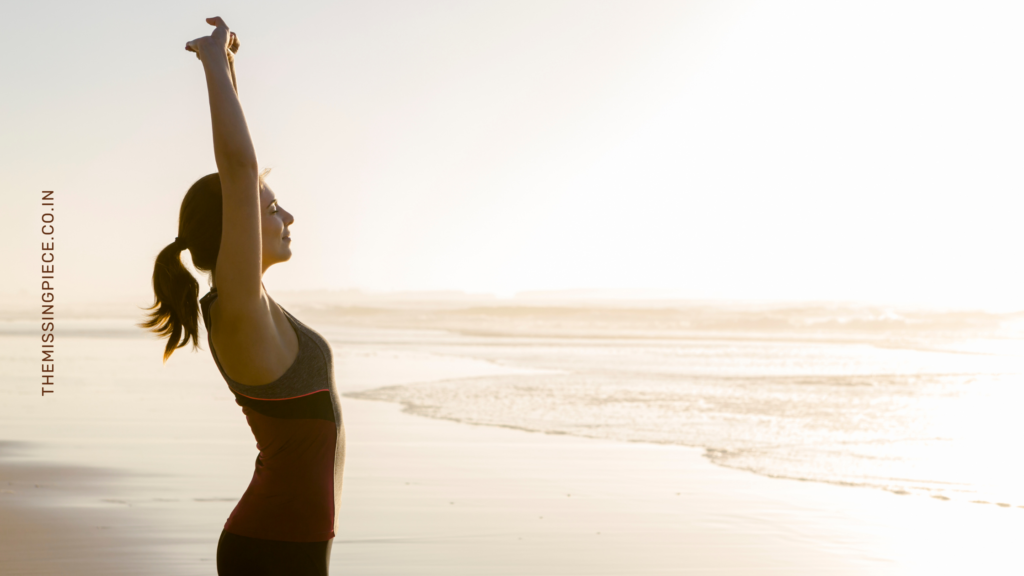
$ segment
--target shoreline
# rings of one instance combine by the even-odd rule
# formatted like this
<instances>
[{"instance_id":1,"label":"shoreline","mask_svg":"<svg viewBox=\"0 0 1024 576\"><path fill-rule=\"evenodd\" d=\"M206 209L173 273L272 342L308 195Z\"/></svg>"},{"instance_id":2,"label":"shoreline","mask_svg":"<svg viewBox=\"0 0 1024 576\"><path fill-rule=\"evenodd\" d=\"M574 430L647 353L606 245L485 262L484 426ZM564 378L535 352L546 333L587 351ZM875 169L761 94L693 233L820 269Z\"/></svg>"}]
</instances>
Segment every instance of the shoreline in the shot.
<instances>
[{"instance_id":1,"label":"shoreline","mask_svg":"<svg viewBox=\"0 0 1024 576\"><path fill-rule=\"evenodd\" d=\"M430 419L455 423L473 427L496 428L557 437L562 436L615 443L657 446L668 446L697 451L704 460L713 465L725 469L753 475L767 479L819 484L838 487L872 491L916 498L926 498L942 502L955 501L964 504L991 506L1006 509L1024 509L1024 505L1016 505L992 501L948 498L940 495L928 495L894 490L872 485L834 481L810 478L802 478L768 474L719 462L707 453L713 449L707 447L670 442L660 442L648 440L621 440L564 432L548 431L509 424L473 422L454 417L425 414L416 409L417 405L408 402L380 399L362 396L357 392L343 395L348 399L399 404L402 408L402 412L409 415Z\"/></svg>"},{"instance_id":2,"label":"shoreline","mask_svg":"<svg viewBox=\"0 0 1024 576\"><path fill-rule=\"evenodd\" d=\"M516 481L487 466L497 461L526 469L540 461L549 466L542 475L550 490L547 504L566 513L558 530L560 537L574 536L578 550L568 552L555 543L532 552L566 568L543 573L643 574L688 572L726 574L915 574L964 573L1015 574L1024 569L1024 561L1011 553L1024 524L1012 512L999 508L900 496L894 493L804 481L771 478L720 466L705 459L700 448L595 439L444 421L402 412L401 406L389 402L361 401L379 405L364 412L382 426L404 415L410 436L423 440L435 433L437 444L452 443L449 434L464 438L459 443L467 458L492 461L473 469L489 479L490 499L537 498L530 490L509 488ZM633 551L627 559L578 541L592 528L606 538L604 546ZM558 559L586 559L586 567L570 569ZM561 506L587 496L587 506L572 510ZM533 450L548 457L530 455ZM606 528L610 524L628 528Z\"/></svg>"},{"instance_id":3,"label":"shoreline","mask_svg":"<svg viewBox=\"0 0 1024 576\"><path fill-rule=\"evenodd\" d=\"M931 574L973 570L988 574L1018 574L1024 564L1013 552L1021 524L1007 510L912 499L877 491L769 478L721 467L704 459L699 448L612 441L463 424L406 414L398 404L345 398L345 419L350 438L339 530L332 555L332 574L661 574L668 573L763 574ZM213 569L217 533L233 502L125 500L123 505L96 502L89 507L55 508L0 497L4 563L15 574L64 574L73 560L77 574L210 574ZM45 473L44 467L0 461L0 478L8 477L12 468ZM76 467L50 467L48 472L77 479L89 474ZM95 501L114 472L96 474Z\"/></svg>"},{"instance_id":4,"label":"shoreline","mask_svg":"<svg viewBox=\"0 0 1024 576\"><path fill-rule=\"evenodd\" d=\"M975 506L818 483L770 478L717 465L705 459L702 448L587 438L441 420L405 413L401 404L350 398L348 393L394 385L517 371L491 362L390 347L385 339L360 347L333 339L348 442L340 524L332 554L332 573L389 576L415 574L455 576L509 575L784 574L791 575L1024 574L1024 560L1015 554L1024 523L1016 512L993 506ZM0 438L29 442L17 456L0 446L0 491L9 482L24 482L25 490L0 494L0 562L5 574L151 575L192 576L213 574L217 538L228 515L250 480L256 449L244 418L205 354L181 354L157 372L161 343L137 337L101 341L77 337L65 339L66 366L80 376L46 404L9 390L0 406ZM116 355L134 361L92 380L85 377ZM11 335L1 339L15 352L28 343ZM51 493L26 489L29 483L60 486Z\"/></svg>"}]
</instances>

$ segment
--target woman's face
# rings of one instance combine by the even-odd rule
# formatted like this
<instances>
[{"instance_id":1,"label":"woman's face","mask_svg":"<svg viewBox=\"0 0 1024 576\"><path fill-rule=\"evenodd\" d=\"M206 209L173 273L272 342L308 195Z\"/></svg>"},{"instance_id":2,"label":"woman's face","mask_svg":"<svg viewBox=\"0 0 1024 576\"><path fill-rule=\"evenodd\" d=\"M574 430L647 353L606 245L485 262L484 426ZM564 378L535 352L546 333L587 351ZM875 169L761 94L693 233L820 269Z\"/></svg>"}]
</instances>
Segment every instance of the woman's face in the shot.
<instances>
[{"instance_id":1,"label":"woman's face","mask_svg":"<svg viewBox=\"0 0 1024 576\"><path fill-rule=\"evenodd\" d=\"M262 260L263 269L266 270L271 265L289 260L291 255L289 226L294 222L293 216L278 205L275 194L265 183L261 183L259 195L261 210Z\"/></svg>"}]
</instances>

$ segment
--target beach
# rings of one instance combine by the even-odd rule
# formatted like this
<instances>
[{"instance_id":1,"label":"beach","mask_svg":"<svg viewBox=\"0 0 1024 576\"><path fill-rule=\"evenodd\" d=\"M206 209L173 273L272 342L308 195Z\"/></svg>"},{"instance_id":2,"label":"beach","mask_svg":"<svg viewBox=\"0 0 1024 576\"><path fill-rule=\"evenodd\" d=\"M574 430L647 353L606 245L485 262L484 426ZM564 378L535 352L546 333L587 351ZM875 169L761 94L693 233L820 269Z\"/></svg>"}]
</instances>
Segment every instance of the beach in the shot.
<instances>
[{"instance_id":1,"label":"beach","mask_svg":"<svg viewBox=\"0 0 1024 576\"><path fill-rule=\"evenodd\" d=\"M221 2L99 2L5 2L1 170L13 211L0 230L6 273L0 288L0 576L209 576L217 573L218 542L230 566L320 564L326 548L333 576L1024 576L1024 275L1019 207L1024 126L1024 2L588 1Z\"/></svg>"},{"instance_id":2,"label":"beach","mask_svg":"<svg viewBox=\"0 0 1024 576\"><path fill-rule=\"evenodd\" d=\"M874 489L772 478L712 464L700 448L532 432L502 426L482 426L410 414L401 403L342 398L348 446L339 529L332 554L332 574L963 574L1020 574L1024 561L1015 550L1024 531L1024 509L891 493ZM0 555L4 574L214 574L217 536L228 514L247 484L257 451L243 417L205 353L178 352L166 366L159 368L159 343L132 332L129 322L84 322L65 327L63 357L69 373L65 386L44 405L31 392L5 385L0 450ZM392 386L529 373L524 368L399 346L410 334L350 329L330 334L343 393L358 395ZM9 358L30 350L29 328L9 323L1 337ZM32 367L8 363L9 383L31 374Z\"/></svg>"},{"instance_id":3,"label":"beach","mask_svg":"<svg viewBox=\"0 0 1024 576\"><path fill-rule=\"evenodd\" d=\"M340 529L332 552L332 574L909 574L1019 574L1024 562L1015 551L1021 532L1019 512L954 503L936 504L873 491L765 478L717 467L702 459L698 449L618 443L469 426L405 415L393 404L353 400L346 403L346 424L350 437ZM109 493L94 484L89 491L94 507L47 507L44 492L73 475L77 490L88 477L83 469L35 469L14 477L19 468L4 465L0 470L14 493L3 493L2 550L6 574L212 574L220 525L233 503L181 497L162 502L110 502ZM29 488L35 482L49 482L41 488Z\"/></svg>"}]
</instances>

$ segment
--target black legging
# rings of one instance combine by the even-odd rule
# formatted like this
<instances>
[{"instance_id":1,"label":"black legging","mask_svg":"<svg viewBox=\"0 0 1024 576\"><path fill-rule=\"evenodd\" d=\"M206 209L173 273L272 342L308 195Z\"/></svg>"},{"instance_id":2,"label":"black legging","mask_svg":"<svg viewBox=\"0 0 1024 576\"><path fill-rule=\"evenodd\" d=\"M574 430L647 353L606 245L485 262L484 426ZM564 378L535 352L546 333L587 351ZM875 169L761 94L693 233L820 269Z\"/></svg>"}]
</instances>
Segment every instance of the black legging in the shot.
<instances>
[{"instance_id":1,"label":"black legging","mask_svg":"<svg viewBox=\"0 0 1024 576\"><path fill-rule=\"evenodd\" d=\"M217 572L219 576L327 576L332 540L320 542L291 542L261 539L242 536L222 531L217 547Z\"/></svg>"}]
</instances>

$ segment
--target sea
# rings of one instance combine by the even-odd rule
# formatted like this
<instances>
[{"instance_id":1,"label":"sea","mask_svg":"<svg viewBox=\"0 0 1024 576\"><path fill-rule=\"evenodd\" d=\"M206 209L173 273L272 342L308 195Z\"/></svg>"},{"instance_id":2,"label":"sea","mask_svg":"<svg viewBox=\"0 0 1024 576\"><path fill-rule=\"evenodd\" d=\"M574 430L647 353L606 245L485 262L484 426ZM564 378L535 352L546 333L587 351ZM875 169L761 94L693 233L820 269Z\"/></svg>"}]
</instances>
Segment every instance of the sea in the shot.
<instances>
[{"instance_id":1,"label":"sea","mask_svg":"<svg viewBox=\"0 0 1024 576\"><path fill-rule=\"evenodd\" d=\"M423 330L390 341L390 346L479 359L533 372L432 381L353 392L355 397L401 403L410 413L468 423L632 442L698 446L713 463L766 476L884 490L899 494L1024 509L1024 469L1016 445L1024 435L1024 343L1021 314L886 308L854 305L689 304L635 305L478 307L430 311L334 310L334 320L351 325L369 321L376 325L417 326Z\"/></svg>"},{"instance_id":2,"label":"sea","mask_svg":"<svg viewBox=\"0 0 1024 576\"><path fill-rule=\"evenodd\" d=\"M332 302L295 298L281 303L330 340L338 362L340 387L348 397L398 403L411 414L466 423L629 442L676 444L700 448L712 463L765 476L835 484L938 500L957 500L1024 511L1024 469L1016 445L1024 435L1024 313L913 309L834 303L805 304L674 302ZM0 439L8 443L7 457L114 467L126 463L159 476L189 467L228 475L219 484L196 476L194 489L227 508L251 472L250 454L239 455L230 472L218 472L224 460L203 459L188 445L252 445L251 435L207 353L177 352L165 366L160 363L161 344L124 318L86 318L60 320L57 331L58 391L50 398L39 399L37 323L25 319L0 322L0 368L3 372ZM394 384L347 365L370 360L409 372ZM427 369L447 360L472 361L483 367L453 378L452 371ZM34 448L19 453L17 441Z\"/></svg>"}]
</instances>

